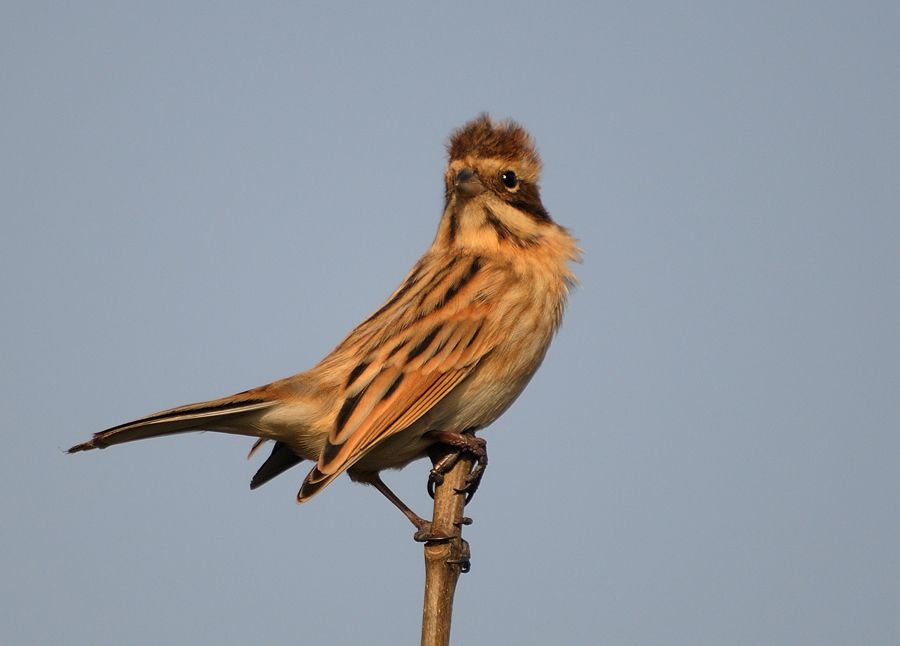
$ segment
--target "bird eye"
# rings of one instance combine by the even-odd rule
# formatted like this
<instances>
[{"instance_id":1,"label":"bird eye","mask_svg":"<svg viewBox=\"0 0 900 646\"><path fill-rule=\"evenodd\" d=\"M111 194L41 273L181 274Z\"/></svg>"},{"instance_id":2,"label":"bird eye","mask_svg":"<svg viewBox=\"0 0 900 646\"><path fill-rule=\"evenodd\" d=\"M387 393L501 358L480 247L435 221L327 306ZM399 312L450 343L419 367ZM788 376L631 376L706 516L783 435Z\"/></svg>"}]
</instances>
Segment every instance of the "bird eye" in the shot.
<instances>
[{"instance_id":1,"label":"bird eye","mask_svg":"<svg viewBox=\"0 0 900 646\"><path fill-rule=\"evenodd\" d=\"M509 189L513 189L517 187L518 183L518 179L514 171L510 170L505 170L501 175L501 180L504 185Z\"/></svg>"}]
</instances>

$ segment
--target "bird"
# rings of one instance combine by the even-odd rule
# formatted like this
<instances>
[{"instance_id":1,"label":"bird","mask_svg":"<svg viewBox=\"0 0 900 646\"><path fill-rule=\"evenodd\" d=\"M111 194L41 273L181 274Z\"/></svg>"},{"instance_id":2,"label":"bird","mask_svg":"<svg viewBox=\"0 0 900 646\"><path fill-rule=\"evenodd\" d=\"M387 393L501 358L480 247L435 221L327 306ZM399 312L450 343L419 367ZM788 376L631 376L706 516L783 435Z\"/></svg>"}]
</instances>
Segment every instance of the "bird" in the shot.
<instances>
[{"instance_id":1,"label":"bird","mask_svg":"<svg viewBox=\"0 0 900 646\"><path fill-rule=\"evenodd\" d=\"M172 408L106 429L67 450L76 453L133 441L193 431L211 431L257 437L248 458L269 441L273 442L271 453L250 481L252 490L306 460L312 464L297 494L297 502L306 502L346 471L352 481L373 485L414 524L418 541L431 539L430 523L411 510L381 479L381 471L401 468L420 458L430 457L429 494L461 453L473 454L476 463L466 479L467 502L481 481L487 461L486 442L474 434L496 420L521 393L539 367L559 327L570 291L578 283L570 264L580 261L581 250L568 230L554 221L542 203L539 187L542 163L531 135L512 119L496 121L484 112L452 133L446 146L448 162L444 176L444 206L434 241L382 306L360 323L313 369L226 397Z\"/></svg>"}]
</instances>

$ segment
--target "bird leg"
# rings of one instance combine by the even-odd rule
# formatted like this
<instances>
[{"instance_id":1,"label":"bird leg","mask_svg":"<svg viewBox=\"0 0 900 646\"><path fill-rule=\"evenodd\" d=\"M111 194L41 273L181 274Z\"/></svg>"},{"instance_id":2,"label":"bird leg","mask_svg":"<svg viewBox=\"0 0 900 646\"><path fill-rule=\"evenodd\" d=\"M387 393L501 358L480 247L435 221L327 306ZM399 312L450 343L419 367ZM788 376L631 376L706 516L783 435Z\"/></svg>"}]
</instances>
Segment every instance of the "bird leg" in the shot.
<instances>
[{"instance_id":1,"label":"bird leg","mask_svg":"<svg viewBox=\"0 0 900 646\"><path fill-rule=\"evenodd\" d=\"M433 467L429 475L428 486L428 493L434 499L434 487L443 483L444 475L451 470L465 452L475 458L475 466L466 478L465 485L456 492L466 494L465 504L470 502L479 486L488 462L485 439L475 437L474 432L467 431L462 433L444 431L432 431L428 435L437 442L429 449L429 455L432 460Z\"/></svg>"},{"instance_id":2,"label":"bird leg","mask_svg":"<svg viewBox=\"0 0 900 646\"><path fill-rule=\"evenodd\" d=\"M417 530L414 536L414 540L419 542L450 540L448 536L436 534L432 531L432 523L420 517L407 506L383 481L378 473L367 475L364 480L373 486L407 517Z\"/></svg>"}]
</instances>

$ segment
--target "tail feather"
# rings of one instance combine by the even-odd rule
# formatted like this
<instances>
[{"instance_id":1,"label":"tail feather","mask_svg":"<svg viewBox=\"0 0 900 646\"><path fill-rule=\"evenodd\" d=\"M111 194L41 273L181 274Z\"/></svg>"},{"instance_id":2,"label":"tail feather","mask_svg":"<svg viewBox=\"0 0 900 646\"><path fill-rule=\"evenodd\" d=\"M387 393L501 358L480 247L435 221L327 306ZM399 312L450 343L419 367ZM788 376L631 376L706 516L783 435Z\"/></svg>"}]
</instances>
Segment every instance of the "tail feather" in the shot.
<instances>
[{"instance_id":1,"label":"tail feather","mask_svg":"<svg viewBox=\"0 0 900 646\"><path fill-rule=\"evenodd\" d=\"M142 439L191 431L208 430L237 433L247 435L256 435L250 425L246 423L246 416L275 406L278 402L271 399L248 398L236 396L223 399L197 403L162 411L137 420L116 426L94 434L91 439L68 449L68 453L74 453Z\"/></svg>"},{"instance_id":2,"label":"tail feather","mask_svg":"<svg viewBox=\"0 0 900 646\"><path fill-rule=\"evenodd\" d=\"M251 490L255 489L266 483L270 480L303 461L303 458L297 456L284 442L276 442L270 455L252 478L250 486ZM255 444L254 449L258 448Z\"/></svg>"}]
</instances>

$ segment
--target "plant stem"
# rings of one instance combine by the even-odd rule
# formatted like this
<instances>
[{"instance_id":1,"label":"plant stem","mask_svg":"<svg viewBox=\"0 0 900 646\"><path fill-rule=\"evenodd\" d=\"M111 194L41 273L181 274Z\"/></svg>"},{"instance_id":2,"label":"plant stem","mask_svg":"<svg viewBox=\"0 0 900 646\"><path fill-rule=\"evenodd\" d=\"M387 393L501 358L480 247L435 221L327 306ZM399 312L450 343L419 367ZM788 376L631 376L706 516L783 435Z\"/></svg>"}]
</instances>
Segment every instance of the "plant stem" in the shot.
<instances>
[{"instance_id":1,"label":"plant stem","mask_svg":"<svg viewBox=\"0 0 900 646\"><path fill-rule=\"evenodd\" d=\"M465 484L465 479L475 463L471 457L464 455L444 477L443 483L435 488L432 533L449 536L449 540L429 541L424 545L425 569L426 573L421 646L449 646L449 641L454 594L458 578L463 568L463 561L468 562L468 545L461 539L461 523L466 495L457 493Z\"/></svg>"}]
</instances>

